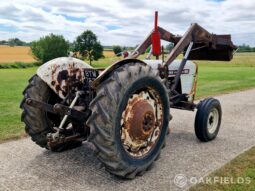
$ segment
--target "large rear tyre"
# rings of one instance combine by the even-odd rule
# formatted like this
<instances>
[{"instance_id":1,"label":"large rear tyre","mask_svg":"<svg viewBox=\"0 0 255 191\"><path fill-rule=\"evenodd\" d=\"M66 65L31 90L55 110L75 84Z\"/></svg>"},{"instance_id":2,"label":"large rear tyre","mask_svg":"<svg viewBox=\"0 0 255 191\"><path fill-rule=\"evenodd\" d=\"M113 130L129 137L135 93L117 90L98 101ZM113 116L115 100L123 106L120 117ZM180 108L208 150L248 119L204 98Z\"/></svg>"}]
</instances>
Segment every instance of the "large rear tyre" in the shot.
<instances>
[{"instance_id":1,"label":"large rear tyre","mask_svg":"<svg viewBox=\"0 0 255 191\"><path fill-rule=\"evenodd\" d=\"M23 92L24 98L21 103L20 107L23 111L21 117L21 121L25 122L25 129L26 133L30 135L32 140L37 144L42 147L48 149L47 142L47 134L54 132L53 126L57 126L60 122L60 116L48 113L40 109L30 106L25 103L25 98L31 98L43 102L47 103L54 104L62 100L49 88L47 84L36 75L35 75L29 80L29 84ZM64 143L55 147L51 148L52 151L58 152L74 148L80 146L82 142L78 141L74 141L70 142Z\"/></svg>"},{"instance_id":2,"label":"large rear tyre","mask_svg":"<svg viewBox=\"0 0 255 191\"><path fill-rule=\"evenodd\" d=\"M197 109L197 111L195 121L195 133L198 139L203 142L207 142L212 140L215 139L219 131L221 123L222 113L220 102L216 99L212 98L207 98L200 102L200 103Z\"/></svg>"},{"instance_id":3,"label":"large rear tyre","mask_svg":"<svg viewBox=\"0 0 255 191\"><path fill-rule=\"evenodd\" d=\"M107 171L115 175L126 178L131 179L144 173L158 157L165 142L165 136L168 130L169 116L169 100L166 88L161 80L151 67L140 63L130 63L119 68L113 72L111 76L100 84L97 89L97 95L90 105L92 113L86 124L91 128L91 133L90 140L96 147L98 159L103 163Z\"/></svg>"}]
</instances>

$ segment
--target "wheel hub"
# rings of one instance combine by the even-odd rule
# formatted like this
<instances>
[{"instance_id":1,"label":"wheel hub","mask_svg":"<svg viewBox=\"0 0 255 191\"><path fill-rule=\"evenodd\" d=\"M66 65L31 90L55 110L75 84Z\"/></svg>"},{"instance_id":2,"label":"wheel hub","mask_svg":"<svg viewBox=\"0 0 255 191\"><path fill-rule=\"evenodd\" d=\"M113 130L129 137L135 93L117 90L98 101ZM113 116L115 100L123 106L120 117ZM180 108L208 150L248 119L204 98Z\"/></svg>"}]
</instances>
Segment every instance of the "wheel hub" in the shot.
<instances>
[{"instance_id":1,"label":"wheel hub","mask_svg":"<svg viewBox=\"0 0 255 191\"><path fill-rule=\"evenodd\" d=\"M208 131L211 135L212 134L216 131L218 125L219 117L219 111L218 113L217 109L214 108L209 114L207 125L208 129Z\"/></svg>"},{"instance_id":2,"label":"wheel hub","mask_svg":"<svg viewBox=\"0 0 255 191\"><path fill-rule=\"evenodd\" d=\"M138 100L133 104L128 106L131 107L130 112L130 116L127 121L126 126L127 131L128 129L129 136L130 136L132 140L138 140L142 139L143 140L147 139L153 130L155 125L155 119L154 112L152 107L147 101L143 100Z\"/></svg>"},{"instance_id":3,"label":"wheel hub","mask_svg":"<svg viewBox=\"0 0 255 191\"><path fill-rule=\"evenodd\" d=\"M150 151L150 150L155 144L159 136L161 131L162 119L163 115L162 114L162 107L161 103L156 95L151 95L153 94L143 91L138 94L133 94L130 98L126 107L124 111L123 111L121 124L122 124L121 136L121 140L124 147L127 152L131 155L135 157L140 157L144 155Z\"/></svg>"},{"instance_id":4,"label":"wheel hub","mask_svg":"<svg viewBox=\"0 0 255 191\"><path fill-rule=\"evenodd\" d=\"M209 119L209 124L212 125L214 121L214 119L215 118L211 117Z\"/></svg>"}]
</instances>

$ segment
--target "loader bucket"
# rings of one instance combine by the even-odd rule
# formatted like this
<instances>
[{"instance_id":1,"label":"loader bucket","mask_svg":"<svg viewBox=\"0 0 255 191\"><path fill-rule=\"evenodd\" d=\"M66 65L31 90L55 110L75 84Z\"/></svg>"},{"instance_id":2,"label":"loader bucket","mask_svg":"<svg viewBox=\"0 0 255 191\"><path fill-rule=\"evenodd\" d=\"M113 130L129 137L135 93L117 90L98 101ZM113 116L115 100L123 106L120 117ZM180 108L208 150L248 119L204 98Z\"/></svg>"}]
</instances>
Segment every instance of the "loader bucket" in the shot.
<instances>
[{"instance_id":1,"label":"loader bucket","mask_svg":"<svg viewBox=\"0 0 255 191\"><path fill-rule=\"evenodd\" d=\"M193 50L190 53L188 59L193 60L203 60L222 61L230 61L233 57L233 51L237 49L237 47L232 43L230 35L213 35L213 41L208 44L202 43L197 43L195 42L193 46Z\"/></svg>"}]
</instances>

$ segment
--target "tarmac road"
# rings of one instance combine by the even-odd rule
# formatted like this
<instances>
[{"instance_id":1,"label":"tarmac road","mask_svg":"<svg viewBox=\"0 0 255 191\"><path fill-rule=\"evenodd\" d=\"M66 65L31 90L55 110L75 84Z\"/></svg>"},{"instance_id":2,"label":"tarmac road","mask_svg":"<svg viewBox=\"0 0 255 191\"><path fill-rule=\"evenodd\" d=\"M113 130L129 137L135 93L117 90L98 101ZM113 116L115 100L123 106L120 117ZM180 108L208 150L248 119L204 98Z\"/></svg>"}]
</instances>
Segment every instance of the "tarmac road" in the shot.
<instances>
[{"instance_id":1,"label":"tarmac road","mask_svg":"<svg viewBox=\"0 0 255 191\"><path fill-rule=\"evenodd\" d=\"M0 144L0 190L71 190L131 190L184 190L191 186L191 182L186 184L186 177L188 181L192 177L201 178L224 164L255 144L255 89L245 91L224 95L218 97L222 104L223 112L223 119L221 129L218 136L214 141L207 143L201 143L196 139L193 126L194 122L195 112L181 111L172 111L174 117L170 124L171 128L171 132L167 140L167 145L163 150L161 154L161 158L154 164L153 168L142 176L131 181L119 179L107 173L101 166L98 161L93 155L93 151L91 145L85 143L82 147L61 153L52 153L35 145L29 138ZM174 179L177 174L183 174L185 177L179 176L178 183L182 184L182 188L176 186Z\"/></svg>"}]
</instances>

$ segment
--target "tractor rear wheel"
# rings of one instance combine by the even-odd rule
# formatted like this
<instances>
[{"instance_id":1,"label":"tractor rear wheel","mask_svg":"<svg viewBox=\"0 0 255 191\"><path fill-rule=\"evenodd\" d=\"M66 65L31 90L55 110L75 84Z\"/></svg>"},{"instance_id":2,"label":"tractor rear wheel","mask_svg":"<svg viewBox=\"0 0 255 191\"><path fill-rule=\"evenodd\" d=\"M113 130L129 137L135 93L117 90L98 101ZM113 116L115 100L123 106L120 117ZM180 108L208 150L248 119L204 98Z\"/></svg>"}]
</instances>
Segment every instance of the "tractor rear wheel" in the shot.
<instances>
[{"instance_id":1,"label":"tractor rear wheel","mask_svg":"<svg viewBox=\"0 0 255 191\"><path fill-rule=\"evenodd\" d=\"M54 132L53 127L59 125L61 120L59 116L55 114L49 113L37 108L29 106L25 103L26 98L31 98L46 103L53 104L61 102L61 100L49 87L41 78L35 75L29 80L29 84L23 92L24 98L21 103L19 107L23 110L22 114L21 119L25 124L25 130L31 137L34 142L40 146L44 148L49 149L47 144L47 134ZM82 141L71 141L59 145L52 148L49 148L53 151L58 152L77 147L82 145Z\"/></svg>"},{"instance_id":2,"label":"tractor rear wheel","mask_svg":"<svg viewBox=\"0 0 255 191\"><path fill-rule=\"evenodd\" d=\"M96 98L91 102L90 107L92 114L86 123L91 129L90 141L95 145L97 152L98 159L103 163L107 171L115 175L126 178L131 179L144 173L158 157L161 149L164 145L165 141L165 136L168 130L169 118L169 100L167 91L163 83L156 72L149 66L138 63L130 63L115 70L110 77L98 85Z\"/></svg>"}]
</instances>

